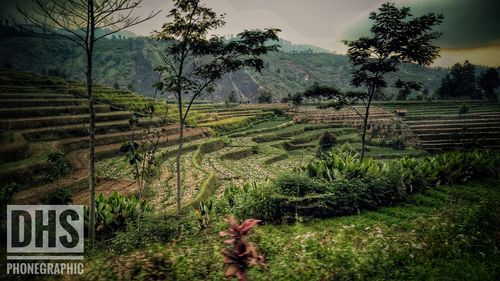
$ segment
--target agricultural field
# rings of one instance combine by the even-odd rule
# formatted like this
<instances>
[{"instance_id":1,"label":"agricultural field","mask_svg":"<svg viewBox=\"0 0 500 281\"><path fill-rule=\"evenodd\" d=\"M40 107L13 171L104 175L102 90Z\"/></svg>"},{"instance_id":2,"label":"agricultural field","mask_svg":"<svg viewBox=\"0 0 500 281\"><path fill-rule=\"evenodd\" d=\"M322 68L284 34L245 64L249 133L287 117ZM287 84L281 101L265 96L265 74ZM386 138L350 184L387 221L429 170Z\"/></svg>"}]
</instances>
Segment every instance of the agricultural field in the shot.
<instances>
[{"instance_id":1,"label":"agricultural field","mask_svg":"<svg viewBox=\"0 0 500 281\"><path fill-rule=\"evenodd\" d=\"M4 183L14 182L20 185L17 195L24 202L35 202L43 199L33 190L50 190L54 187L46 184L42 174L48 165L47 158L51 153L60 152L65 153L72 168L71 176L61 184L73 187L74 192L84 192L82 188L86 182L86 155L88 143L87 131L88 127L88 101L81 95L83 87L77 83L52 77L40 76L18 72L2 72L0 84L0 125L2 138L0 179ZM158 144L163 147L174 146L178 137L178 127L173 122L176 113L174 107L161 100L155 100L128 92L119 91L97 86L96 93L97 103L95 107L96 115L96 158L102 160L120 155L120 149L124 142L131 139L140 140L146 137L146 129L164 132ZM195 104L192 110L191 119L187 121L190 128L186 128L184 134L188 142L237 127L249 126L253 122L270 118L275 114L267 109L240 108L235 105L211 104L213 105ZM141 116L147 106L152 104L161 109L151 118ZM104 190L113 184L103 177ZM139 116L138 122L132 126L129 120L135 116ZM195 126L199 123L204 126Z\"/></svg>"},{"instance_id":2,"label":"agricultural field","mask_svg":"<svg viewBox=\"0 0 500 281\"><path fill-rule=\"evenodd\" d=\"M491 179L491 184L477 183L456 187L440 186L435 189L424 188L422 181L435 184L434 178L443 174L425 175L442 166L429 169L423 165L437 152L450 150L497 149L500 106L482 101L384 102L376 102L371 112L367 130L371 135L366 154L366 170L357 170L354 151L361 149L360 132L362 121L355 111L362 112L362 106L341 110L319 109L312 105L292 106L285 104L237 104L195 103L184 134L186 139L181 160L182 206L189 233L201 227L202 239L195 234L167 251L153 241L168 243L170 238L158 238L154 233L161 231L169 237L178 230L160 228L175 214L176 162L178 131L175 119L177 113L171 101L150 99L131 93L98 87L96 152L97 190L102 205L109 198L142 198L150 205L141 233L132 234L126 225L116 226L121 229L105 247L106 251L96 251L86 265L90 269L85 277L101 279L115 268L114 260L124 260L139 255L146 260L154 256L171 256L167 268L177 267L182 262L181 253L210 268L209 272L168 270L178 279L217 279L222 266L215 263L220 246L215 241L224 224L221 214L232 213L241 218L254 217L270 223L252 234L273 270L267 273L252 269L249 273L258 280L292 278L295 274L328 280L332 275L358 279L374 274L390 275L397 279L422 277L435 279L446 271L460 279L466 275L457 275L453 268L465 265L456 252L443 262L447 267L442 271L433 269L441 260L428 261L426 257L449 251L463 251L472 264L480 264L482 269L472 271L488 280L498 269L494 265L499 256L492 248L480 253L466 246L474 239L471 233L455 226L467 208L484 208L492 205L498 196L498 182ZM88 204L87 151L88 101L75 90L82 86L71 81L19 72L1 72L0 105L2 146L1 181L11 189L11 203L34 204L46 202L61 190L69 190L72 204ZM400 172L408 193L390 195L402 198L390 203L378 198L372 204L386 207L375 212L372 207L357 207L358 215L337 219L332 217L353 213L351 202L343 207L330 207L341 203L338 198L323 201L321 192L310 198L291 197L282 202L279 209L273 209L276 203L266 201L269 186L283 188L291 184L300 189L312 184L302 177L303 173L320 178L359 174L359 183L384 188L386 183L372 183L368 176L392 183L390 171L396 167L408 167ZM127 155L121 149L129 139L141 143L160 129L156 162L147 191L141 190ZM63 153L71 171L55 182L46 177L51 164L48 160L55 153ZM125 255L114 249L135 235L144 237L140 251L134 250ZM489 166L497 162L477 152L479 156L458 155L432 161L462 166L462 157L485 157ZM450 240L430 228L463 238L440 248L432 247ZM321 264L324 258L343 265L334 274ZM468 128L467 134L479 138L472 142L467 138L456 138L456 131L464 128ZM143 109L153 104L160 108L154 116L145 117ZM399 272L388 274L397 257L404 263ZM177 248L188 247L207 254L202 258ZM297 269L287 270L278 259L291 260L286 264L295 264ZM325 135L333 136L333 142L323 150ZM109 238L108 225L97 233ZM470 215L469 220L479 220L482 213ZM470 179L463 178L443 183L452 184ZM368 266L372 261L380 264L377 270ZM129 122L135 115L139 118L135 125ZM268 198L286 198L278 193ZM330 251L319 251L320 243ZM273 221L287 222L273 227ZM125 267L120 274L132 274ZM285 254L279 254L278 248L287 249ZM369 198L374 195L369 193L359 198ZM383 247L385 252L376 252L377 247ZM421 176L412 175L421 168ZM483 195L492 199L484 202ZM367 189L352 194L363 194ZM465 104L469 111L462 112Z\"/></svg>"},{"instance_id":3,"label":"agricultural field","mask_svg":"<svg viewBox=\"0 0 500 281\"><path fill-rule=\"evenodd\" d=\"M434 101L425 103L411 102L390 102L378 104L383 108L393 112L399 110L405 111L405 115L401 117L412 133L417 139L420 146L429 151L438 151L458 149L488 148L493 149L500 149L500 105L497 103L492 103L488 101L472 101Z\"/></svg>"},{"instance_id":4,"label":"agricultural field","mask_svg":"<svg viewBox=\"0 0 500 281\"><path fill-rule=\"evenodd\" d=\"M339 10L337 1L285 1L248 1L226 5L228 1L174 0L170 3L136 0L79 1L37 0L25 5L7 0L0 12L0 123L0 280L154 281L159 280L359 281L372 280L499 281L500 277L500 87L497 34L487 35L499 18L488 12L500 9L490 1L436 4L428 1L401 1L384 3L372 12L373 4L344 2ZM240 32L229 22L235 19L246 28ZM295 44L282 37L294 35L303 43Z\"/></svg>"}]
</instances>

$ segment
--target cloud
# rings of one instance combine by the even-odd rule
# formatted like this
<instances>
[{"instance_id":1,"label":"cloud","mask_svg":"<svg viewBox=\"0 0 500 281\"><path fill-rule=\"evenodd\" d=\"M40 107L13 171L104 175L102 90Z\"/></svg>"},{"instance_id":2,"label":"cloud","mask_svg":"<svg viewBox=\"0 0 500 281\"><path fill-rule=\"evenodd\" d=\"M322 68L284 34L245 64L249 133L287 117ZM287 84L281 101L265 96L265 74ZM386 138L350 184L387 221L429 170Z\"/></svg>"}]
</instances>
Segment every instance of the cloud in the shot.
<instances>
[{"instance_id":1,"label":"cloud","mask_svg":"<svg viewBox=\"0 0 500 281\"><path fill-rule=\"evenodd\" d=\"M435 29L443 32L443 36L437 41L437 45L446 48L466 48L490 45L500 40L500 16L497 15L500 10L500 0L442 0L438 1L434 0L398 0L399 6L405 5L411 7L412 13L416 16L431 12L441 14L445 17L443 24ZM351 26L345 29L344 36L348 39L353 39L366 34L371 24L366 13L363 18Z\"/></svg>"},{"instance_id":2,"label":"cloud","mask_svg":"<svg viewBox=\"0 0 500 281\"><path fill-rule=\"evenodd\" d=\"M449 67L458 62L463 62L466 60L468 60L474 64L491 67L496 67L500 66L500 42L489 45L481 46L477 47L461 48L442 48L440 52L441 57L436 59L435 64L436 65Z\"/></svg>"}]
</instances>

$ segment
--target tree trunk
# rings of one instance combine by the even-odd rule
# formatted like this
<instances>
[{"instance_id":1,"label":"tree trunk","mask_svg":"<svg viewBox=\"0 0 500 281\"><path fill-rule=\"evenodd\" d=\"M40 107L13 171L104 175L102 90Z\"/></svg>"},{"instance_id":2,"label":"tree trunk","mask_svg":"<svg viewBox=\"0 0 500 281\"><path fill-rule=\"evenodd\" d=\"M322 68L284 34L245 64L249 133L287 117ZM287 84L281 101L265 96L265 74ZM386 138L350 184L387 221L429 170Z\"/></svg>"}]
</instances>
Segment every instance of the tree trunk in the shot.
<instances>
[{"instance_id":1,"label":"tree trunk","mask_svg":"<svg viewBox=\"0 0 500 281\"><path fill-rule=\"evenodd\" d=\"M179 138L178 151L176 155L176 163L177 185L177 212L179 213L181 209L182 190L181 175L181 160L183 144L183 135L184 123L182 111L182 104L180 101L178 107L180 119L179 128Z\"/></svg>"},{"instance_id":2,"label":"tree trunk","mask_svg":"<svg viewBox=\"0 0 500 281\"><path fill-rule=\"evenodd\" d=\"M366 146L366 136L368 121L369 117L370 109L371 104L373 95L373 91L370 92L372 93L369 93L367 106L366 107L365 115L363 119L363 123L362 140L361 146L360 163L363 162L365 154Z\"/></svg>"},{"instance_id":3,"label":"tree trunk","mask_svg":"<svg viewBox=\"0 0 500 281\"><path fill-rule=\"evenodd\" d=\"M95 244L95 190L96 186L95 167L95 122L96 118L95 114L94 103L92 74L93 68L93 61L94 33L94 29L95 23L93 7L93 1L89 0L88 2L89 20L90 18L89 27L89 35L87 47L87 62L86 77L89 112L90 117L89 134L89 189L90 193L89 212L89 227L88 231L91 244L92 249Z\"/></svg>"}]
</instances>

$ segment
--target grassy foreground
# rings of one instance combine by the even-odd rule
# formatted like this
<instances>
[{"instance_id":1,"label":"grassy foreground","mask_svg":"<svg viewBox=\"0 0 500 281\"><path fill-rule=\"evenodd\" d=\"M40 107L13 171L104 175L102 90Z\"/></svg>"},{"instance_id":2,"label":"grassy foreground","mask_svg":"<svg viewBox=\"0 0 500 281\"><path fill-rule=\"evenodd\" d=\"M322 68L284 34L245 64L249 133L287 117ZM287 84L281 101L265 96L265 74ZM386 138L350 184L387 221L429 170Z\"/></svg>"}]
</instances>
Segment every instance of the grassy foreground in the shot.
<instances>
[{"instance_id":1,"label":"grassy foreground","mask_svg":"<svg viewBox=\"0 0 500 281\"><path fill-rule=\"evenodd\" d=\"M437 187L423 194L412 195L406 202L393 207L379 209L375 212L363 212L359 215L281 225L264 225L257 228L249 238L257 244L260 252L266 257L268 270L262 271L256 267L249 270L249 280L497 280L500 276L500 181L489 181L464 185ZM182 235L172 243L152 243L139 250L126 251L117 240L109 250L94 253L87 258L85 279L194 280L222 280L224 269L220 252L224 245L217 233L225 228L225 223L220 218L212 218L212 222L207 229L200 231L193 225L183 225ZM148 240L143 235L141 239Z\"/></svg>"}]
</instances>

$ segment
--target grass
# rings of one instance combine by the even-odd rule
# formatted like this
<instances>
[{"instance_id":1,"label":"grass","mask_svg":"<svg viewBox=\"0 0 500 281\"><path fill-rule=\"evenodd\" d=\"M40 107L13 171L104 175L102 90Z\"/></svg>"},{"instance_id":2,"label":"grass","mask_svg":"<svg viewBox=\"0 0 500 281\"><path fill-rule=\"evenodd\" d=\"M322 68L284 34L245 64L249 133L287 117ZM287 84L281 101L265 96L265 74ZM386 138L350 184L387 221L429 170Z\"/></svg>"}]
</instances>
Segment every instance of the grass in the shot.
<instances>
[{"instance_id":1,"label":"grass","mask_svg":"<svg viewBox=\"0 0 500 281\"><path fill-rule=\"evenodd\" d=\"M32 147L29 149L37 152L33 156L28 158L10 162L0 164L0 170L7 170L25 167L28 167L33 164L41 162L47 159L48 154L58 151L54 145L40 144L31 144Z\"/></svg>"},{"instance_id":2,"label":"grass","mask_svg":"<svg viewBox=\"0 0 500 281\"><path fill-rule=\"evenodd\" d=\"M248 239L256 243L260 252L265 256L268 270L264 271L254 268L249 271L249 280L496 280L500 273L500 253L495 243L495 235L500 229L500 183L496 181L464 185L440 187L423 194L413 195L405 202L393 207L383 208L376 212L364 212L358 215L283 225L266 225L258 227ZM158 243L127 253L101 252L87 258L86 277L140 272L142 262L136 262L136 255L155 257L156 263L164 260L169 280L222 280L224 268L220 251L225 246L217 233L226 227L220 218L213 218L213 224L204 232L182 236L173 243ZM134 267L120 266L131 261Z\"/></svg>"}]
</instances>

